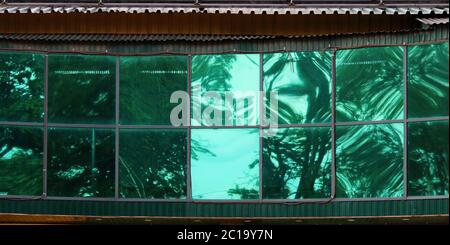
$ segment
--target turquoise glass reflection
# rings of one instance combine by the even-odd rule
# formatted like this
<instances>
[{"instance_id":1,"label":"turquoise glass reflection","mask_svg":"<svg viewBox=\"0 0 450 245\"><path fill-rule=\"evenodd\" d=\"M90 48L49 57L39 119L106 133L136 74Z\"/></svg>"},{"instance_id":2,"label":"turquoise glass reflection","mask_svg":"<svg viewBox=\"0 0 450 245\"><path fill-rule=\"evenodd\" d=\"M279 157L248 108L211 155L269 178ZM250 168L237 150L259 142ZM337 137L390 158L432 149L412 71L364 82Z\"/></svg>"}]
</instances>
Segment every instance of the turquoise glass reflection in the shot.
<instances>
[{"instance_id":1,"label":"turquoise glass reflection","mask_svg":"<svg viewBox=\"0 0 450 245\"><path fill-rule=\"evenodd\" d=\"M2 126L0 126L0 196L5 195L42 195L42 189L43 147L43 129L36 127Z\"/></svg>"},{"instance_id":2,"label":"turquoise glass reflection","mask_svg":"<svg viewBox=\"0 0 450 245\"><path fill-rule=\"evenodd\" d=\"M53 54L48 57L49 75L48 81L49 97L49 123L64 123L113 124L115 121L115 57L107 56L83 55L71 55Z\"/></svg>"},{"instance_id":3,"label":"turquoise glass reflection","mask_svg":"<svg viewBox=\"0 0 450 245\"><path fill-rule=\"evenodd\" d=\"M40 122L43 122L44 86L44 55L21 53L0 53L0 121Z\"/></svg>"},{"instance_id":4,"label":"turquoise glass reflection","mask_svg":"<svg viewBox=\"0 0 450 245\"><path fill-rule=\"evenodd\" d=\"M448 129L449 125L448 121L435 121L431 122L417 122L408 124L408 196L424 196L449 195L449 142Z\"/></svg>"},{"instance_id":5,"label":"turquoise glass reflection","mask_svg":"<svg viewBox=\"0 0 450 245\"><path fill-rule=\"evenodd\" d=\"M259 129L191 129L191 165L192 199L259 199Z\"/></svg>"},{"instance_id":6,"label":"turquoise glass reflection","mask_svg":"<svg viewBox=\"0 0 450 245\"><path fill-rule=\"evenodd\" d=\"M427 45L414 46L408 48L408 66L409 70L408 85L408 118L449 116L449 102L448 98L449 84L449 42L444 42L446 43Z\"/></svg>"},{"instance_id":7,"label":"turquoise glass reflection","mask_svg":"<svg viewBox=\"0 0 450 245\"><path fill-rule=\"evenodd\" d=\"M339 50L336 55L336 118L338 122L359 121L394 120L403 118L404 71L403 66L403 47L377 47L375 48L369 48L346 50Z\"/></svg>"},{"instance_id":8,"label":"turquoise glass reflection","mask_svg":"<svg viewBox=\"0 0 450 245\"><path fill-rule=\"evenodd\" d=\"M171 94L177 91L187 92L187 56L160 56L142 57L138 56L134 57L120 57L120 86L120 123L137 125L141 124L154 125L171 125L170 118L171 111L177 104L170 103Z\"/></svg>"},{"instance_id":9,"label":"turquoise glass reflection","mask_svg":"<svg viewBox=\"0 0 450 245\"><path fill-rule=\"evenodd\" d=\"M218 126L227 125L257 125L259 114L260 68L260 54L227 54L225 55L203 55L193 56L192 61L191 97L192 105L192 125L214 125Z\"/></svg>"},{"instance_id":10,"label":"turquoise glass reflection","mask_svg":"<svg viewBox=\"0 0 450 245\"><path fill-rule=\"evenodd\" d=\"M76 197L114 197L115 167L115 133L113 129L75 128L50 128L48 134L48 196Z\"/></svg>"},{"instance_id":11,"label":"turquoise glass reflection","mask_svg":"<svg viewBox=\"0 0 450 245\"><path fill-rule=\"evenodd\" d=\"M308 52L286 53L282 53L264 54L264 84L266 113L266 117L270 119L268 107L270 109L270 92L278 92L278 110L272 111L278 114L278 124L318 123L331 122L331 54L328 52Z\"/></svg>"},{"instance_id":12,"label":"turquoise glass reflection","mask_svg":"<svg viewBox=\"0 0 450 245\"><path fill-rule=\"evenodd\" d=\"M336 173L337 177L336 190L337 197L350 198L401 197L403 194L403 157L404 153L403 149L404 145L403 140L403 124L398 123L394 124L378 124L358 126L338 126L336 129Z\"/></svg>"},{"instance_id":13,"label":"turquoise glass reflection","mask_svg":"<svg viewBox=\"0 0 450 245\"><path fill-rule=\"evenodd\" d=\"M186 198L187 146L187 129L120 129L120 196L126 198L157 198L161 199L182 198Z\"/></svg>"},{"instance_id":14,"label":"turquoise glass reflection","mask_svg":"<svg viewBox=\"0 0 450 245\"><path fill-rule=\"evenodd\" d=\"M292 199L315 198L329 198L331 194L331 127L309 127L305 128L278 128L275 135L269 134L271 132L264 130L263 149L263 198L270 199Z\"/></svg>"}]
</instances>

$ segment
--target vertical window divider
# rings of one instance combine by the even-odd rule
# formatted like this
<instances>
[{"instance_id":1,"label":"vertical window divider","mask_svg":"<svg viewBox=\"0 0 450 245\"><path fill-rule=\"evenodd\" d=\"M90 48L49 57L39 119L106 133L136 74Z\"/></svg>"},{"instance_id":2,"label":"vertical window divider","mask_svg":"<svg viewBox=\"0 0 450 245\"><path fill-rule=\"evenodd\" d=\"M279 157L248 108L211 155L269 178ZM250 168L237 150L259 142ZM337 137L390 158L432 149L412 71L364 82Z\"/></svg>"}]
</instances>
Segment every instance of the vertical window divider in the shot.
<instances>
[{"instance_id":1,"label":"vertical window divider","mask_svg":"<svg viewBox=\"0 0 450 245\"><path fill-rule=\"evenodd\" d=\"M116 95L115 104L115 178L114 197L115 199L119 199L119 167L120 161L119 146L120 142L119 121L120 116L119 112L120 102L120 57L116 55L116 63L115 92L115 97Z\"/></svg>"},{"instance_id":2,"label":"vertical window divider","mask_svg":"<svg viewBox=\"0 0 450 245\"><path fill-rule=\"evenodd\" d=\"M191 170L191 109L191 76L192 70L191 72L192 62L192 55L190 54L188 55L187 64L187 68L188 72L187 75L187 92L189 100L188 103L189 103L187 107L187 126L187 139L187 164L186 169L187 167L186 180L186 198L188 202L191 202L193 198L192 197L192 191Z\"/></svg>"},{"instance_id":3,"label":"vertical window divider","mask_svg":"<svg viewBox=\"0 0 450 245\"><path fill-rule=\"evenodd\" d=\"M263 54L261 51L260 56L260 89L259 104L260 102L259 109L260 113L259 114L259 201L262 202L263 200L263 178L262 174L263 162L263 124L265 116L265 112L264 97L263 99L264 93L264 66L263 68L264 62Z\"/></svg>"},{"instance_id":4,"label":"vertical window divider","mask_svg":"<svg viewBox=\"0 0 450 245\"><path fill-rule=\"evenodd\" d=\"M332 130L331 135L331 152L332 156L331 167L331 199L334 199L336 196L336 51L335 47L332 51L332 86L331 90L332 96L331 108L332 112L331 117Z\"/></svg>"},{"instance_id":5,"label":"vertical window divider","mask_svg":"<svg viewBox=\"0 0 450 245\"><path fill-rule=\"evenodd\" d=\"M404 84L404 95L403 93L404 101L403 123L404 131L403 129L404 145L403 174L403 182L404 188L403 197L406 199L408 196L407 190L408 180L408 109L408 55L408 47L405 43L403 46L403 54Z\"/></svg>"},{"instance_id":6,"label":"vertical window divider","mask_svg":"<svg viewBox=\"0 0 450 245\"><path fill-rule=\"evenodd\" d=\"M44 109L43 134L43 173L42 171L43 177L42 175L43 181L43 187L42 198L46 198L48 196L47 185L47 181L48 173L47 175L48 163L48 149L47 145L48 139L48 71L49 73L48 66L48 54L45 54L44 59Z\"/></svg>"}]
</instances>

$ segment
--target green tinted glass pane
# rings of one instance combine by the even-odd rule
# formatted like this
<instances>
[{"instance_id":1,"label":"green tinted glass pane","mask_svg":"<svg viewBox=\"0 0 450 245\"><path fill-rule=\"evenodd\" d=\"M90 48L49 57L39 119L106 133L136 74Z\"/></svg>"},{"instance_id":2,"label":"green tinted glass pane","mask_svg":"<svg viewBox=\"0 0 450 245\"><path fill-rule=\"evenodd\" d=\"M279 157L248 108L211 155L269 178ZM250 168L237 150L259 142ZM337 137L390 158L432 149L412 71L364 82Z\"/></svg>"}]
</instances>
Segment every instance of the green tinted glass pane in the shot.
<instances>
[{"instance_id":1,"label":"green tinted glass pane","mask_svg":"<svg viewBox=\"0 0 450 245\"><path fill-rule=\"evenodd\" d=\"M48 135L48 195L53 196L76 197L114 197L115 143L115 134L113 129L98 129L88 128L82 129L50 128Z\"/></svg>"},{"instance_id":2,"label":"green tinted glass pane","mask_svg":"<svg viewBox=\"0 0 450 245\"><path fill-rule=\"evenodd\" d=\"M273 199L329 198L331 194L331 128L327 127L309 127L307 128L290 128L278 129L275 135L266 135L266 130L263 142L263 197Z\"/></svg>"},{"instance_id":3,"label":"green tinted glass pane","mask_svg":"<svg viewBox=\"0 0 450 245\"><path fill-rule=\"evenodd\" d=\"M408 66L409 70L408 89L408 117L413 118L424 117L449 116L449 102L448 98L449 84L449 42L440 44L414 46L408 48Z\"/></svg>"},{"instance_id":4,"label":"green tinted glass pane","mask_svg":"<svg viewBox=\"0 0 450 245\"><path fill-rule=\"evenodd\" d=\"M29 127L0 126L0 195L42 195L43 141L43 128Z\"/></svg>"},{"instance_id":5,"label":"green tinted glass pane","mask_svg":"<svg viewBox=\"0 0 450 245\"><path fill-rule=\"evenodd\" d=\"M44 84L44 55L20 53L22 54L0 53L0 121L42 122L43 118Z\"/></svg>"},{"instance_id":6,"label":"green tinted glass pane","mask_svg":"<svg viewBox=\"0 0 450 245\"><path fill-rule=\"evenodd\" d=\"M259 102L260 80L260 54L228 54L226 55L205 55L193 56L192 63L191 97L192 105L192 125L256 125L259 121Z\"/></svg>"},{"instance_id":7,"label":"green tinted glass pane","mask_svg":"<svg viewBox=\"0 0 450 245\"><path fill-rule=\"evenodd\" d=\"M115 57L86 55L49 55L48 63L49 67L49 79L48 83L49 95L49 122L54 123L85 123L108 124L114 123L115 115Z\"/></svg>"},{"instance_id":8,"label":"green tinted glass pane","mask_svg":"<svg viewBox=\"0 0 450 245\"><path fill-rule=\"evenodd\" d=\"M404 92L403 47L378 47L376 48L370 48L346 50L338 51L336 59L336 113L337 121L363 121L386 120L394 120L403 118L403 90Z\"/></svg>"},{"instance_id":9,"label":"green tinted glass pane","mask_svg":"<svg viewBox=\"0 0 450 245\"><path fill-rule=\"evenodd\" d=\"M191 165L192 199L258 199L259 195L259 129L192 129L191 134Z\"/></svg>"},{"instance_id":10,"label":"green tinted glass pane","mask_svg":"<svg viewBox=\"0 0 450 245\"><path fill-rule=\"evenodd\" d=\"M121 124L140 124L163 125L170 125L170 113L177 104L170 103L171 94L176 91L187 91L187 56L153 56L151 57L120 57L120 75L121 79L120 96L120 120Z\"/></svg>"},{"instance_id":11,"label":"green tinted glass pane","mask_svg":"<svg viewBox=\"0 0 450 245\"><path fill-rule=\"evenodd\" d=\"M448 121L436 121L434 122L417 122L408 124L408 195L413 196L424 196L449 195L449 150Z\"/></svg>"},{"instance_id":12,"label":"green tinted glass pane","mask_svg":"<svg viewBox=\"0 0 450 245\"><path fill-rule=\"evenodd\" d=\"M187 129L122 129L120 132L120 196L127 198L186 198L186 193L187 150Z\"/></svg>"},{"instance_id":13,"label":"green tinted glass pane","mask_svg":"<svg viewBox=\"0 0 450 245\"><path fill-rule=\"evenodd\" d=\"M337 197L359 198L382 197L399 197L403 195L403 124L398 123L394 124L380 124L357 126L338 126L336 130L337 141L336 144L336 172L337 176L336 191Z\"/></svg>"},{"instance_id":14,"label":"green tinted glass pane","mask_svg":"<svg viewBox=\"0 0 450 245\"><path fill-rule=\"evenodd\" d=\"M266 108L270 107L270 92L278 92L278 110L276 110L279 124L318 123L331 122L331 55L329 52L298 52L296 53L276 53L264 55L264 87L266 102L265 101ZM270 117L268 109L266 109L266 117Z\"/></svg>"}]
</instances>

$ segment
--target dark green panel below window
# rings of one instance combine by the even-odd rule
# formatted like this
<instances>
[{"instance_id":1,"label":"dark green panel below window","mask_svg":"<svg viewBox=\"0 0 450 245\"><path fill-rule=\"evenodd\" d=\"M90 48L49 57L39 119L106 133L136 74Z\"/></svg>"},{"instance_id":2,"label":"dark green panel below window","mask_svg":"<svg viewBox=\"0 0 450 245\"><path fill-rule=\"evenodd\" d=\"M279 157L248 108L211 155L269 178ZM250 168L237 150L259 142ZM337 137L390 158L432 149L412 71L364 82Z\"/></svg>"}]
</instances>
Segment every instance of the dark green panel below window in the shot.
<instances>
[{"instance_id":1,"label":"dark green panel below window","mask_svg":"<svg viewBox=\"0 0 450 245\"><path fill-rule=\"evenodd\" d=\"M435 121L433 122L417 122L408 124L408 196L424 196L449 195L449 150L448 121Z\"/></svg>"},{"instance_id":2,"label":"dark green panel below window","mask_svg":"<svg viewBox=\"0 0 450 245\"><path fill-rule=\"evenodd\" d=\"M264 131L265 133L263 144L263 198L270 199L291 199L314 198L329 198L331 194L331 127L308 127L306 128L291 128L277 129L276 135L267 135L268 131Z\"/></svg>"},{"instance_id":3,"label":"dark green panel below window","mask_svg":"<svg viewBox=\"0 0 450 245\"><path fill-rule=\"evenodd\" d=\"M42 195L42 179L43 157L43 132L42 128L32 127L0 126L0 196L5 195L34 195L38 196Z\"/></svg>"},{"instance_id":4,"label":"dark green panel below window","mask_svg":"<svg viewBox=\"0 0 450 245\"><path fill-rule=\"evenodd\" d=\"M115 119L115 57L105 56L81 55L65 55L55 54L49 56L49 79L48 83L49 95L49 123L76 123L99 124L113 124Z\"/></svg>"},{"instance_id":5,"label":"dark green panel below window","mask_svg":"<svg viewBox=\"0 0 450 245\"><path fill-rule=\"evenodd\" d=\"M394 120L403 118L404 71L403 66L403 47L378 47L371 48L344 50L338 50L336 60L336 118L338 122L357 121Z\"/></svg>"},{"instance_id":6,"label":"dark green panel below window","mask_svg":"<svg viewBox=\"0 0 450 245\"><path fill-rule=\"evenodd\" d=\"M121 85L120 90L120 123L125 124L170 125L170 114L172 110L177 104L170 103L171 94L176 91L182 91L187 92L187 56L154 56L150 57L120 57L120 68Z\"/></svg>"},{"instance_id":7,"label":"dark green panel below window","mask_svg":"<svg viewBox=\"0 0 450 245\"><path fill-rule=\"evenodd\" d=\"M187 152L187 129L122 129L120 132L120 196L126 198L157 198L161 199L180 198L186 198Z\"/></svg>"},{"instance_id":8,"label":"dark green panel below window","mask_svg":"<svg viewBox=\"0 0 450 245\"><path fill-rule=\"evenodd\" d=\"M113 129L99 129L87 128L83 129L67 128L50 128L48 135L48 196L78 197L114 197L115 169L115 134Z\"/></svg>"},{"instance_id":9,"label":"dark green panel below window","mask_svg":"<svg viewBox=\"0 0 450 245\"><path fill-rule=\"evenodd\" d=\"M44 86L44 56L39 54L15 53L0 53L0 121L43 122Z\"/></svg>"},{"instance_id":10,"label":"dark green panel below window","mask_svg":"<svg viewBox=\"0 0 450 245\"><path fill-rule=\"evenodd\" d=\"M336 190L337 197L350 198L374 198L401 197L403 194L403 159L404 152L403 139L403 124L397 123L395 124L380 124L357 126L338 126L336 129L336 173L337 177Z\"/></svg>"},{"instance_id":11,"label":"dark green panel below window","mask_svg":"<svg viewBox=\"0 0 450 245\"><path fill-rule=\"evenodd\" d=\"M449 84L449 45L447 41L446 43L438 44L413 46L408 48L408 66L409 70L408 85L408 118L449 116L449 102L448 98Z\"/></svg>"},{"instance_id":12,"label":"dark green panel below window","mask_svg":"<svg viewBox=\"0 0 450 245\"><path fill-rule=\"evenodd\" d=\"M265 105L267 109L270 105L270 92L278 92L278 124L285 124L312 123L323 123L331 121L331 54L328 52L306 52L288 53L283 53L264 54L264 88L266 101ZM269 110L266 109L267 118L270 118L269 114Z\"/></svg>"},{"instance_id":13,"label":"dark green panel below window","mask_svg":"<svg viewBox=\"0 0 450 245\"><path fill-rule=\"evenodd\" d=\"M191 134L191 163L192 195L193 199L259 199L259 129L192 129Z\"/></svg>"}]
</instances>

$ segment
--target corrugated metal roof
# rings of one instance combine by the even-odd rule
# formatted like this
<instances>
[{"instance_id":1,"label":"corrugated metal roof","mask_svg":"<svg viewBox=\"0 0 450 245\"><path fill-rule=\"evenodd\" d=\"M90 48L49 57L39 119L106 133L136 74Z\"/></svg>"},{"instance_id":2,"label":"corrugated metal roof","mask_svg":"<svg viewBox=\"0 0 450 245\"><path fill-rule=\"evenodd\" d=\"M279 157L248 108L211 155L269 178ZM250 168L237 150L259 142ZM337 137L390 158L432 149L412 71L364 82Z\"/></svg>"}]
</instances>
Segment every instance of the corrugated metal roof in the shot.
<instances>
[{"instance_id":1,"label":"corrugated metal roof","mask_svg":"<svg viewBox=\"0 0 450 245\"><path fill-rule=\"evenodd\" d=\"M329 8L321 7L317 8L303 7L139 7L117 6L62 6L52 5L48 6L22 5L0 5L0 13L97 13L101 12L108 13L204 13L235 14L305 14L313 14L317 15L324 14L358 14L367 15L371 14L378 15L384 14L389 15L397 14L401 15L408 14L416 15L421 14L449 14L449 8L435 7L370 7L348 8L341 7Z\"/></svg>"},{"instance_id":2,"label":"corrugated metal roof","mask_svg":"<svg viewBox=\"0 0 450 245\"><path fill-rule=\"evenodd\" d=\"M277 36L254 35L250 36L246 35L237 35L239 36L231 35L129 35L107 34L0 34L0 39L7 40L30 41L72 41L95 42L133 42L156 41L181 41L204 42L210 41L249 40L260 40L277 38ZM289 36L289 38L294 38L294 36Z\"/></svg>"},{"instance_id":3,"label":"corrugated metal roof","mask_svg":"<svg viewBox=\"0 0 450 245\"><path fill-rule=\"evenodd\" d=\"M426 25L431 25L448 24L449 22L449 18L417 18L418 21Z\"/></svg>"}]
</instances>

